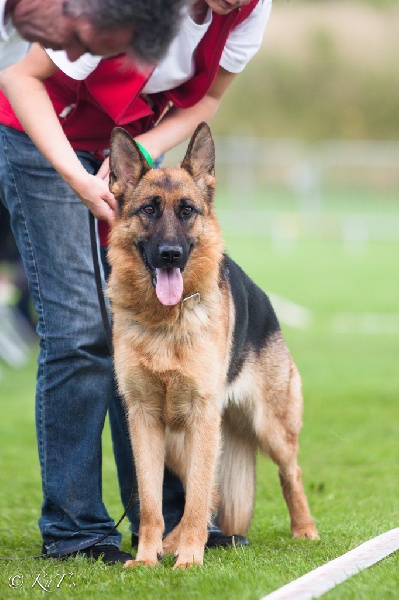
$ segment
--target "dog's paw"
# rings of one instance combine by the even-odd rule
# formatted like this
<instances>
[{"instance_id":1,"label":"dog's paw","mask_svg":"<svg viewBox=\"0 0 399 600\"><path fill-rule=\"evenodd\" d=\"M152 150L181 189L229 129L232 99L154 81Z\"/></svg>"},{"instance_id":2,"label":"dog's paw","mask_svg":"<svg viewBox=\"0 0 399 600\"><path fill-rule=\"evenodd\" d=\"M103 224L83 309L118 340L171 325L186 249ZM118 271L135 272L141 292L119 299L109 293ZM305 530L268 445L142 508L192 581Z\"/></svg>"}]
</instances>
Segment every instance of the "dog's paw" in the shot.
<instances>
[{"instance_id":1,"label":"dog's paw","mask_svg":"<svg viewBox=\"0 0 399 600\"><path fill-rule=\"evenodd\" d=\"M152 560L149 559L145 560L129 560L124 563L124 568L132 568L136 567L140 565L152 567L157 565L159 561L155 560Z\"/></svg>"},{"instance_id":2,"label":"dog's paw","mask_svg":"<svg viewBox=\"0 0 399 600\"><path fill-rule=\"evenodd\" d=\"M294 538L309 539L315 540L319 540L320 538L316 528L313 523L308 525L304 526L297 527L292 530L292 534Z\"/></svg>"},{"instance_id":3,"label":"dog's paw","mask_svg":"<svg viewBox=\"0 0 399 600\"><path fill-rule=\"evenodd\" d=\"M199 562L198 563L194 563L192 562L190 563L183 563L175 564L173 568L173 570L180 569L189 569L195 566L201 566L204 564Z\"/></svg>"},{"instance_id":4,"label":"dog's paw","mask_svg":"<svg viewBox=\"0 0 399 600\"><path fill-rule=\"evenodd\" d=\"M184 551L183 549L179 551L176 557L176 561L173 569L186 569L190 568L194 566L203 566L204 547L198 548L188 548Z\"/></svg>"},{"instance_id":5,"label":"dog's paw","mask_svg":"<svg viewBox=\"0 0 399 600\"><path fill-rule=\"evenodd\" d=\"M180 569L187 569L191 568L195 566L201 566L203 565L203 561L196 561L192 560L191 562L189 561L180 561L178 559L173 567L173 570Z\"/></svg>"},{"instance_id":6,"label":"dog's paw","mask_svg":"<svg viewBox=\"0 0 399 600\"><path fill-rule=\"evenodd\" d=\"M180 523L164 538L162 543L163 549L163 554L177 554L177 550L179 545L180 539Z\"/></svg>"}]
</instances>

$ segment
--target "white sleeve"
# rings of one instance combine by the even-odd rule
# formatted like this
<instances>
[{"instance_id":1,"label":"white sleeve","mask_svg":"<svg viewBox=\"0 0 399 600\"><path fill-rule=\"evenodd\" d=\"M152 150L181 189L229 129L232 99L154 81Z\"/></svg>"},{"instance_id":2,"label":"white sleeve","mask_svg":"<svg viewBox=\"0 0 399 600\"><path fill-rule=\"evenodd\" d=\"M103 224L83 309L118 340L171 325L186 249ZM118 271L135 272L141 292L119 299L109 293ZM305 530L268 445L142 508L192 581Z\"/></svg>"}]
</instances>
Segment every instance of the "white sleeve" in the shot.
<instances>
[{"instance_id":1,"label":"white sleeve","mask_svg":"<svg viewBox=\"0 0 399 600\"><path fill-rule=\"evenodd\" d=\"M272 0L260 0L250 15L231 32L226 43L221 59L220 64L226 70L233 73L240 73L251 59L257 52L261 45L265 28L270 15L272 4Z\"/></svg>"},{"instance_id":2,"label":"white sleeve","mask_svg":"<svg viewBox=\"0 0 399 600\"><path fill-rule=\"evenodd\" d=\"M95 70L102 58L101 56L96 56L89 53L83 54L80 58L73 62L69 60L64 50L57 51L46 49L47 54L57 67L68 76L76 80L84 80Z\"/></svg>"}]
</instances>

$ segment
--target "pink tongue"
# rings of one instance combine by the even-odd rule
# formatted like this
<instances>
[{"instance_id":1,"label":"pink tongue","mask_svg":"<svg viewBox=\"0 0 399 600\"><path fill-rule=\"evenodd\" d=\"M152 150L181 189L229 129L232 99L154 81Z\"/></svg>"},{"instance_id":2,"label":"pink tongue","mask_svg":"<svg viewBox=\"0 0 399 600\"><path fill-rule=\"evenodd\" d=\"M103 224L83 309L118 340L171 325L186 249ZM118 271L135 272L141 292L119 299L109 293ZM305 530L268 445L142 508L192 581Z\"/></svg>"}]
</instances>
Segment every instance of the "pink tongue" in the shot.
<instances>
[{"instance_id":1,"label":"pink tongue","mask_svg":"<svg viewBox=\"0 0 399 600\"><path fill-rule=\"evenodd\" d=\"M156 276L157 280L156 287L156 294L160 302L165 305L168 306L176 305L181 299L183 292L183 281L180 269L176 268L172 268L170 269L156 269Z\"/></svg>"}]
</instances>

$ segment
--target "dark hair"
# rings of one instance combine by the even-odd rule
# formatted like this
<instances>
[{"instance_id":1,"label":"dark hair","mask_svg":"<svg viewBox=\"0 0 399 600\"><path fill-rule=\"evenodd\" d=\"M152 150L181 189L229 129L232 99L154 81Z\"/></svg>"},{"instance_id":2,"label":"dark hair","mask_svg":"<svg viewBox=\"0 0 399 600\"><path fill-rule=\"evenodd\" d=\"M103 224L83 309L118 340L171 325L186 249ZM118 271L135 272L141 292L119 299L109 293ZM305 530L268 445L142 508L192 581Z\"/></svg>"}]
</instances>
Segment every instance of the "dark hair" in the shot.
<instances>
[{"instance_id":1,"label":"dark hair","mask_svg":"<svg viewBox=\"0 0 399 600\"><path fill-rule=\"evenodd\" d=\"M93 26L100 31L108 29L117 29L131 25L135 29L130 49L135 57L149 63L155 63L163 56L178 30L182 9L188 0L64 0L64 13L73 16L84 16L89 19Z\"/></svg>"}]
</instances>

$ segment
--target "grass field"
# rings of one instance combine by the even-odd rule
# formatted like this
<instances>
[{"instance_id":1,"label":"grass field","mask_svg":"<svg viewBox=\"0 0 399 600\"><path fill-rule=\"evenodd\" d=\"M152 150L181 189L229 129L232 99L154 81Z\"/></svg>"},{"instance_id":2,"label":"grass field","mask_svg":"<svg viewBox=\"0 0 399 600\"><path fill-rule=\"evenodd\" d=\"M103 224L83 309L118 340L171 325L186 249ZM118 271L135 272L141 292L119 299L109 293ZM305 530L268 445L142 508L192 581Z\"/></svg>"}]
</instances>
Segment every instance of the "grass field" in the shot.
<instances>
[{"instance_id":1,"label":"grass field","mask_svg":"<svg viewBox=\"0 0 399 600\"><path fill-rule=\"evenodd\" d=\"M395 325L399 310L399 242L370 242L360 255L347 255L341 241L299 240L293 252L277 253L266 239L227 236L227 249L262 288L286 298L310 310L312 318L308 327L297 329L283 325L284 333L303 378L305 405L300 458L305 486L321 540L312 542L291 539L287 513L278 484L276 469L270 461L261 458L258 463L258 481L255 512L249 535L250 548L206 551L205 567L183 572L171 571L172 560L166 557L156 569L124 570L121 566L109 567L79 559L61 562L32 559L21 562L0 562L0 598L44 597L39 582L60 598L206 599L257 599L301 575L387 530L399 526L398 490L399 430L398 396L399 390L399 335ZM40 552L41 543L37 527L41 498L39 471L35 442L33 401L35 361L33 356L28 365L17 371L1 365L0 472L0 546L2 557L30 557ZM382 599L399 597L399 557L398 553L354 577L325 595L325 599ZM104 436L104 496L111 514L117 519L122 511L118 495L108 428ZM358 327L359 315L378 314L385 327L368 332ZM129 550L128 524L121 524L124 549ZM346 330L335 326L339 314L346 314Z\"/></svg>"}]
</instances>

